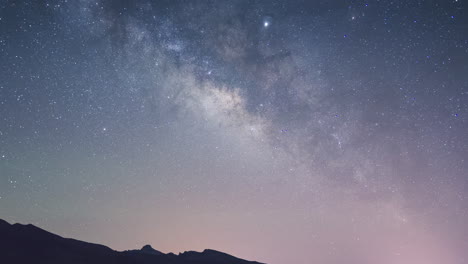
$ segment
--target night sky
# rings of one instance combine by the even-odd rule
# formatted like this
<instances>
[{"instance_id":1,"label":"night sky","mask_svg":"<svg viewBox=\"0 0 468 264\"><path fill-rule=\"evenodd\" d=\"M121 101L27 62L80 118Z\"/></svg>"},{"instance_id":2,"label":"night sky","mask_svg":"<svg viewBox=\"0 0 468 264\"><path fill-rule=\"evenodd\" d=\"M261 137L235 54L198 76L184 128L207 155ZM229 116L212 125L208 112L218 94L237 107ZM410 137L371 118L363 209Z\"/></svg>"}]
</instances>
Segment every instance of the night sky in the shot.
<instances>
[{"instance_id":1,"label":"night sky","mask_svg":"<svg viewBox=\"0 0 468 264\"><path fill-rule=\"evenodd\" d=\"M275 264L345 263L356 264L460 264L468 262L468 12L466 0L322 1L139 1L107 0L19 1L1 0L0 5L0 217L10 222L32 223L59 235L107 245L118 250L140 248L147 243L166 253L213 248L242 258Z\"/></svg>"}]
</instances>

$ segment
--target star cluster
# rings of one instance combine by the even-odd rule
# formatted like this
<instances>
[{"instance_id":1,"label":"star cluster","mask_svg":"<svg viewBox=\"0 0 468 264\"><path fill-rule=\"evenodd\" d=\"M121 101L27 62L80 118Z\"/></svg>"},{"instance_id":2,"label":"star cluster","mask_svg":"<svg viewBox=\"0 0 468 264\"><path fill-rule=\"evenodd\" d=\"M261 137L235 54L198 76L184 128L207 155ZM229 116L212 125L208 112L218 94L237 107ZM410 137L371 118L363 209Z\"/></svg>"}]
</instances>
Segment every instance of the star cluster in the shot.
<instances>
[{"instance_id":1,"label":"star cluster","mask_svg":"<svg viewBox=\"0 0 468 264\"><path fill-rule=\"evenodd\" d=\"M147 243L164 252L214 248L245 258L270 263L437 263L458 264L467 261L468 211L468 34L468 16L465 1L155 1L68 0L56 1L5 1L0 2L0 217L12 222L32 223L67 237L106 244L118 250L138 248Z\"/></svg>"}]
</instances>

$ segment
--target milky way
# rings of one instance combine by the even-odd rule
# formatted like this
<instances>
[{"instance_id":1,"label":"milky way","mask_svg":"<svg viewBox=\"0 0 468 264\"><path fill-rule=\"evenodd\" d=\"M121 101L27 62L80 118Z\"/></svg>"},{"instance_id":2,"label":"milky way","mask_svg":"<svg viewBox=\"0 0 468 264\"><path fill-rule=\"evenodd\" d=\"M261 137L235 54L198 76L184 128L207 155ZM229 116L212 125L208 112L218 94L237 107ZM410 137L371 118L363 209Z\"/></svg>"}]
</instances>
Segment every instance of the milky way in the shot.
<instances>
[{"instance_id":1,"label":"milky way","mask_svg":"<svg viewBox=\"0 0 468 264\"><path fill-rule=\"evenodd\" d=\"M244 258L275 264L286 263L460 264L468 261L468 34L468 15L465 0L429 1L115 1L13 1L0 2L0 217L11 222L32 223L60 235L108 245L117 250L139 248L147 243L166 253L213 248Z\"/></svg>"}]
</instances>

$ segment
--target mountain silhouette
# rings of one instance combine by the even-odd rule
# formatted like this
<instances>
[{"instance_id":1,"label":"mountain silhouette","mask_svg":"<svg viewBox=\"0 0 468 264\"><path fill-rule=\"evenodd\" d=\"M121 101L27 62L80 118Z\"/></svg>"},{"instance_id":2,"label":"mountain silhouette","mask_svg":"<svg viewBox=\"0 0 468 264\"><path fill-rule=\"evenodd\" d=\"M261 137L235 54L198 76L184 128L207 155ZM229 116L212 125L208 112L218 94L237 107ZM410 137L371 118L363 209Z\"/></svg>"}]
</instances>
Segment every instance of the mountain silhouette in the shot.
<instances>
[{"instance_id":1,"label":"mountain silhouette","mask_svg":"<svg viewBox=\"0 0 468 264\"><path fill-rule=\"evenodd\" d=\"M151 245L145 245L140 251L144 253L156 255L160 255L163 254L163 253L152 248Z\"/></svg>"},{"instance_id":2,"label":"mountain silhouette","mask_svg":"<svg viewBox=\"0 0 468 264\"><path fill-rule=\"evenodd\" d=\"M5 263L26 264L35 263L60 264L64 263L71 264L103 264L107 263L118 264L262 264L258 262L248 261L214 250L207 249L202 252L188 251L177 255L172 253L165 254L152 248L150 245L145 245L141 250L129 250L121 252L117 251L105 246L62 237L44 230L33 225L12 224L0 219L0 263Z\"/></svg>"}]
</instances>

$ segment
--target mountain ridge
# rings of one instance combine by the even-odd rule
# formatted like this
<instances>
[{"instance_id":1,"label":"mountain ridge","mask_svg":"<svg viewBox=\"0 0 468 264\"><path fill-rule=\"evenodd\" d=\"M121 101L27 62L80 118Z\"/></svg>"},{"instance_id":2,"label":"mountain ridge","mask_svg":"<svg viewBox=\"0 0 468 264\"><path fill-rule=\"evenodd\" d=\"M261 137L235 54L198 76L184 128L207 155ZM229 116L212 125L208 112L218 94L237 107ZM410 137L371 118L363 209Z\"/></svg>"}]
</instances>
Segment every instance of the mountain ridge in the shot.
<instances>
[{"instance_id":1,"label":"mountain ridge","mask_svg":"<svg viewBox=\"0 0 468 264\"><path fill-rule=\"evenodd\" d=\"M168 253L166 254L152 248L151 245L145 245L141 249L121 251L114 250L104 245L96 244L69 238L65 238L30 224L25 225L17 223L11 224L4 220L0 219L0 263L15 263L19 264L28 263L41 263L56 264L60 263L81 264L85 263L94 264L110 263L121 264L263 264L259 262L243 260L229 254L211 249L206 249L202 252L188 251L178 254Z\"/></svg>"}]
</instances>

